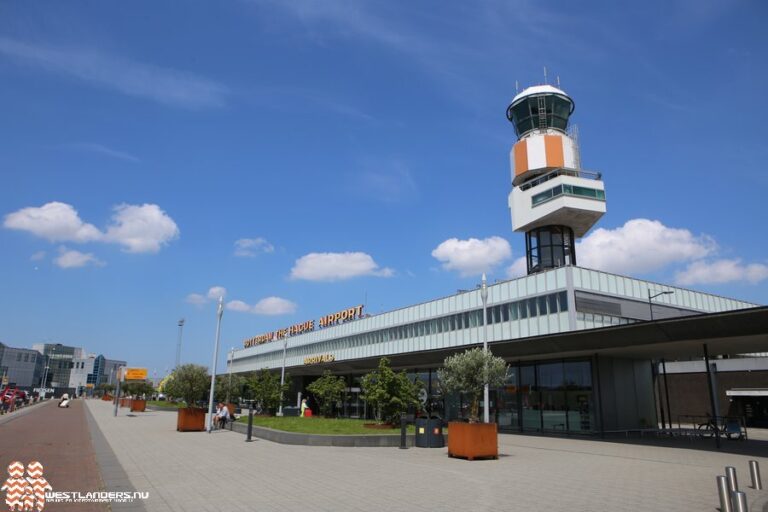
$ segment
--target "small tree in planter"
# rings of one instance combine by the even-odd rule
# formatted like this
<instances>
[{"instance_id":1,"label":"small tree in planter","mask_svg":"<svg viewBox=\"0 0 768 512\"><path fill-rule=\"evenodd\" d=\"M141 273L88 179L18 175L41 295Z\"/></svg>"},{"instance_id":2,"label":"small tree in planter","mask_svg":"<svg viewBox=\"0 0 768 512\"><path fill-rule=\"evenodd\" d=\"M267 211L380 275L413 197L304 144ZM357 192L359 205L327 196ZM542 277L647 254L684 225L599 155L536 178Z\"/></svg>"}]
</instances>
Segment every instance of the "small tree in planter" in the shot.
<instances>
[{"instance_id":1,"label":"small tree in planter","mask_svg":"<svg viewBox=\"0 0 768 512\"><path fill-rule=\"evenodd\" d=\"M471 401L469 423L453 422L449 423L448 448L449 456L467 457L470 461L477 457L498 457L497 427L495 423L479 423L479 402L486 384L490 387L500 387L504 382L509 367L503 359L479 348L474 348L445 358L443 369L437 370L441 385L447 392L461 392L468 396Z\"/></svg>"},{"instance_id":2,"label":"small tree in planter","mask_svg":"<svg viewBox=\"0 0 768 512\"><path fill-rule=\"evenodd\" d=\"M132 383L125 384L123 388L126 395L130 395L134 397L130 403L130 408L131 412L144 412L146 408L146 401L145 396L154 394L154 387L150 384L146 382L130 382Z\"/></svg>"},{"instance_id":3,"label":"small tree in planter","mask_svg":"<svg viewBox=\"0 0 768 512\"><path fill-rule=\"evenodd\" d=\"M186 364L178 367L174 370L167 382L165 382L164 389L167 394L176 398L182 398L186 403L187 408L179 408L177 426L177 431L205 431L205 410L195 407L196 402L204 398L209 389L210 381L206 367L192 364Z\"/></svg>"},{"instance_id":4,"label":"small tree in planter","mask_svg":"<svg viewBox=\"0 0 768 512\"><path fill-rule=\"evenodd\" d=\"M313 394L320 408L320 412L323 416L328 417L332 416L333 405L342 399L346 387L346 383L342 377L333 375L330 371L326 370L322 376L307 386L307 390Z\"/></svg>"},{"instance_id":5,"label":"small tree in planter","mask_svg":"<svg viewBox=\"0 0 768 512\"><path fill-rule=\"evenodd\" d=\"M410 407L417 407L420 403L418 395L422 383L411 382L404 371L394 372L390 366L388 358L384 357L380 359L378 369L364 376L361 382L363 393L362 398L374 408L376 419L379 424L383 422L395 425L399 423L401 414L405 413Z\"/></svg>"}]
</instances>

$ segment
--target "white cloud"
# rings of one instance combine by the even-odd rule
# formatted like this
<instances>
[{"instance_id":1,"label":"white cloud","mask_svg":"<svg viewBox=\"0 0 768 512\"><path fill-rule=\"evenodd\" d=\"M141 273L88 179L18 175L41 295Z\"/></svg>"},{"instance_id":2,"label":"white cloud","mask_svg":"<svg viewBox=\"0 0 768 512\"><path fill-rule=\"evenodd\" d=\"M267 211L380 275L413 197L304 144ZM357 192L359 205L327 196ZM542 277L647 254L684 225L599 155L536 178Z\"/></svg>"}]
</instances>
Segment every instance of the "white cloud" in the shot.
<instances>
[{"instance_id":1,"label":"white cloud","mask_svg":"<svg viewBox=\"0 0 768 512\"><path fill-rule=\"evenodd\" d=\"M157 205L153 204L135 205L122 204L114 207L115 212L112 218L112 223L108 228L104 236L105 241L116 243L124 246L126 252L135 253L156 253L165 245L179 236L179 230L175 222Z\"/></svg>"},{"instance_id":2,"label":"white cloud","mask_svg":"<svg viewBox=\"0 0 768 512\"><path fill-rule=\"evenodd\" d=\"M65 247L59 247L59 255L54 259L54 263L61 268L65 269L72 268L80 268L88 265L103 266L106 264L99 260L91 253L84 253L74 250L70 250Z\"/></svg>"},{"instance_id":3,"label":"white cloud","mask_svg":"<svg viewBox=\"0 0 768 512\"><path fill-rule=\"evenodd\" d=\"M226 309L239 312L248 312L252 310L251 306L244 302L239 300L234 300L226 303Z\"/></svg>"},{"instance_id":4,"label":"white cloud","mask_svg":"<svg viewBox=\"0 0 768 512\"><path fill-rule=\"evenodd\" d=\"M46 256L46 251L38 251L31 255L30 260L33 261L39 261L43 260Z\"/></svg>"},{"instance_id":5,"label":"white cloud","mask_svg":"<svg viewBox=\"0 0 768 512\"><path fill-rule=\"evenodd\" d=\"M229 310L239 312L247 312L253 314L275 316L280 315L291 314L296 311L297 305L291 301L278 297L271 296L261 300L252 306L240 300L234 300L227 303L226 308Z\"/></svg>"},{"instance_id":6,"label":"white cloud","mask_svg":"<svg viewBox=\"0 0 768 512\"><path fill-rule=\"evenodd\" d=\"M362 252L345 252L343 253L310 253L297 259L291 271L291 278L315 281L330 281L343 280L361 276L391 277L395 272L389 268L381 268L370 255Z\"/></svg>"},{"instance_id":7,"label":"white cloud","mask_svg":"<svg viewBox=\"0 0 768 512\"><path fill-rule=\"evenodd\" d=\"M110 224L104 233L93 225L83 221L73 206L59 202L50 202L39 207L27 207L6 215L3 224L5 228L25 231L53 242L75 242L79 243L94 242L116 243L122 245L126 252L134 253L157 252L165 245L180 235L176 223L156 204L133 205L123 204L114 207L114 213Z\"/></svg>"},{"instance_id":8,"label":"white cloud","mask_svg":"<svg viewBox=\"0 0 768 512\"><path fill-rule=\"evenodd\" d=\"M35 45L8 38L0 38L0 53L45 70L79 79L91 84L128 95L152 100L168 105L187 108L197 108L218 107L224 105L228 94L228 89L221 84L187 72L146 64L88 49L56 46Z\"/></svg>"},{"instance_id":9,"label":"white cloud","mask_svg":"<svg viewBox=\"0 0 768 512\"><path fill-rule=\"evenodd\" d=\"M442 263L442 268L446 270L457 270L461 276L475 276L491 270L498 265L511 257L512 251L508 241L496 235L482 240L474 238L463 240L452 238L444 241L432 251L431 255Z\"/></svg>"},{"instance_id":10,"label":"white cloud","mask_svg":"<svg viewBox=\"0 0 768 512\"><path fill-rule=\"evenodd\" d=\"M716 251L717 245L711 237L704 235L696 236L686 229L670 228L655 220L641 219L633 219L626 222L623 226L613 229L598 228L579 243L576 249L577 261L580 266L623 274L631 274L651 272L673 263L689 262L703 258Z\"/></svg>"},{"instance_id":11,"label":"white cloud","mask_svg":"<svg viewBox=\"0 0 768 512\"><path fill-rule=\"evenodd\" d=\"M253 312L262 315L280 315L291 314L296 311L297 305L291 301L278 297L271 296L263 299L253 306Z\"/></svg>"},{"instance_id":12,"label":"white cloud","mask_svg":"<svg viewBox=\"0 0 768 512\"><path fill-rule=\"evenodd\" d=\"M221 286L214 286L208 289L207 298L211 300L217 300L221 297L225 297L227 293L226 288Z\"/></svg>"},{"instance_id":13,"label":"white cloud","mask_svg":"<svg viewBox=\"0 0 768 512\"><path fill-rule=\"evenodd\" d=\"M27 207L6 215L4 221L4 227L28 232L52 242L66 241L71 242L86 242L99 240L103 235L96 227L81 220L78 213L71 205L59 202L50 202L40 207Z\"/></svg>"},{"instance_id":14,"label":"white cloud","mask_svg":"<svg viewBox=\"0 0 768 512\"><path fill-rule=\"evenodd\" d=\"M507 278L515 278L527 275L527 263L525 257L518 257L507 269Z\"/></svg>"},{"instance_id":15,"label":"white cloud","mask_svg":"<svg viewBox=\"0 0 768 512\"><path fill-rule=\"evenodd\" d=\"M185 299L186 302L195 305L200 306L207 303L208 299L204 296L200 294L194 293L190 293Z\"/></svg>"},{"instance_id":16,"label":"white cloud","mask_svg":"<svg viewBox=\"0 0 768 512\"><path fill-rule=\"evenodd\" d=\"M270 253L274 252L274 246L262 237L252 238L253 239L243 238L234 242L235 250L234 255L240 257L254 257L260 253Z\"/></svg>"},{"instance_id":17,"label":"white cloud","mask_svg":"<svg viewBox=\"0 0 768 512\"><path fill-rule=\"evenodd\" d=\"M720 284L739 281L745 281L751 284L755 284L768 278L768 265L759 263L743 264L740 259L722 259L713 261L694 261L684 270L677 273L675 279L676 284L688 286L699 284Z\"/></svg>"}]
</instances>

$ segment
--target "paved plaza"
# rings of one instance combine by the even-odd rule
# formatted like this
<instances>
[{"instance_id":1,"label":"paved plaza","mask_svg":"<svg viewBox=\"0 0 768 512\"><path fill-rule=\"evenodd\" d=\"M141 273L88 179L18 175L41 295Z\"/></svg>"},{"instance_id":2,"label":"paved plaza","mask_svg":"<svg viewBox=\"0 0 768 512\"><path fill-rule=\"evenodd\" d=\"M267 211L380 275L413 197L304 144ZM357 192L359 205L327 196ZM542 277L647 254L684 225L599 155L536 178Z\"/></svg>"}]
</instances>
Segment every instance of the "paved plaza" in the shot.
<instances>
[{"instance_id":1,"label":"paved plaza","mask_svg":"<svg viewBox=\"0 0 768 512\"><path fill-rule=\"evenodd\" d=\"M114 461L103 476L107 488L121 487L150 492L150 499L141 505L148 511L380 511L403 510L489 511L508 510L545 511L715 511L718 503L714 478L729 464L737 468L741 486L755 506L765 492L749 489L748 460L758 458L765 473L768 460L751 454L722 453L707 449L708 444L699 442L683 448L580 439L511 435L500 435L500 459L470 462L448 458L445 449L423 449L311 447L282 445L263 440L246 443L243 435L235 432L176 433L174 412L149 412L130 415L123 408L116 419L109 403L87 400L86 406L108 445L96 442L97 459Z\"/></svg>"},{"instance_id":2,"label":"paved plaza","mask_svg":"<svg viewBox=\"0 0 768 512\"><path fill-rule=\"evenodd\" d=\"M14 460L40 459L55 490L149 491L149 500L128 504L88 505L49 503L45 510L222 511L457 511L715 511L719 505L714 480L727 464L737 467L741 490L747 492L752 511L765 510L766 492L749 489L748 460L757 458L766 474L768 441L724 442L724 451L718 452L709 441L690 442L646 440L624 442L522 435L500 435L500 459L470 462L448 458L445 449L354 448L289 446L258 439L248 444L240 432L184 433L175 432L176 413L161 411L130 414L122 407L114 418L112 405L108 402L75 400L69 410L58 410L52 401L0 419L0 462L5 465Z\"/></svg>"}]
</instances>

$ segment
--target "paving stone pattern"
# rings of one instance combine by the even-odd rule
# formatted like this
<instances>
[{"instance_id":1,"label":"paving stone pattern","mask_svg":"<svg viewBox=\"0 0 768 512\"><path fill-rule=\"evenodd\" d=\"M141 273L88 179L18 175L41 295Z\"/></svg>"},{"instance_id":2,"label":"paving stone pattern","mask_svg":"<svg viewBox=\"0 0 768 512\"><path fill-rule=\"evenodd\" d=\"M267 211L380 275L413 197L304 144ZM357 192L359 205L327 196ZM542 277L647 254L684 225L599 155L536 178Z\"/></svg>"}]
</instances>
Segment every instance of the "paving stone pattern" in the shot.
<instances>
[{"instance_id":1,"label":"paving stone pattern","mask_svg":"<svg viewBox=\"0 0 768 512\"><path fill-rule=\"evenodd\" d=\"M176 433L176 414L149 412L128 416L123 408L115 419L108 403L88 401L87 406L135 490L150 492L150 499L143 504L147 511L395 511L566 511L570 512L713 511L719 506L715 478L727 464L737 468L742 489L753 503L765 492L749 489L748 461L755 455L723 453L708 450L534 436L500 435L500 459L474 462L448 458L445 449L424 449L317 447L282 445L263 440L246 443L243 434L230 431L208 433ZM768 460L758 456L764 474L768 474Z\"/></svg>"},{"instance_id":2,"label":"paving stone pattern","mask_svg":"<svg viewBox=\"0 0 768 512\"><path fill-rule=\"evenodd\" d=\"M43 466L43 476L51 485L54 491L69 491L92 492L104 489L91 441L86 421L84 404L82 400L72 400L70 408L57 408L57 401L51 400L5 416L0 428L0 469L3 482L7 477L6 469L11 461L19 461L26 465L32 461L39 461ZM83 503L47 503L44 509L49 512L64 511L92 512L109 510L107 504ZM5 507L4 501L1 506Z\"/></svg>"}]
</instances>

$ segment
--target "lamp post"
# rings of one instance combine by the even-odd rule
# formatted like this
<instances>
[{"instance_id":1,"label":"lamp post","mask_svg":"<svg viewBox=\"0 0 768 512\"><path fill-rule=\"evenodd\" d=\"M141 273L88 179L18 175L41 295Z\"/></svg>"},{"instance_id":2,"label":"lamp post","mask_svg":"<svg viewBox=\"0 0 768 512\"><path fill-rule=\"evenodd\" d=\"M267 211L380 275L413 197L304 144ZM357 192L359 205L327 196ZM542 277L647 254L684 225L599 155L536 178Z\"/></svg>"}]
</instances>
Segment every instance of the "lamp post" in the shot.
<instances>
[{"instance_id":1,"label":"lamp post","mask_svg":"<svg viewBox=\"0 0 768 512\"><path fill-rule=\"evenodd\" d=\"M487 287L486 274L482 273L481 293L481 297L483 305L483 349L487 356L488 349L487 322L487 306L488 292ZM487 380L487 368L485 368L485 372L484 378L486 381L484 385L483 396L483 401L484 405L483 410L483 423L489 423L489 388Z\"/></svg>"},{"instance_id":2,"label":"lamp post","mask_svg":"<svg viewBox=\"0 0 768 512\"><path fill-rule=\"evenodd\" d=\"M669 295L674 294L674 291L663 291L652 295L651 292L650 287L648 290L648 299L650 315L650 318L651 322L654 318L653 317L652 299L662 295Z\"/></svg>"},{"instance_id":3,"label":"lamp post","mask_svg":"<svg viewBox=\"0 0 768 512\"><path fill-rule=\"evenodd\" d=\"M224 309L223 298L221 295L218 300L217 311L217 323L215 345L212 368L211 383L209 398L208 419L208 433L211 433L213 428L213 405L215 386L215 381L220 337L221 325L221 321Z\"/></svg>"},{"instance_id":4,"label":"lamp post","mask_svg":"<svg viewBox=\"0 0 768 512\"><path fill-rule=\"evenodd\" d=\"M177 368L180 364L182 336L183 327L185 322L185 318L181 318L178 322L179 331L178 332L178 338L175 365Z\"/></svg>"},{"instance_id":5,"label":"lamp post","mask_svg":"<svg viewBox=\"0 0 768 512\"><path fill-rule=\"evenodd\" d=\"M230 401L230 397L232 378L232 368L233 358L235 349L236 348L232 347L229 353L229 356L230 354L228 368L229 366L229 374L228 383L227 396L226 400L228 404Z\"/></svg>"},{"instance_id":6,"label":"lamp post","mask_svg":"<svg viewBox=\"0 0 768 512\"><path fill-rule=\"evenodd\" d=\"M286 352L287 348L287 342L288 338L287 336L283 338L283 353L281 374L280 391L280 401L277 416L283 416L282 404L283 398L283 390L285 379Z\"/></svg>"},{"instance_id":7,"label":"lamp post","mask_svg":"<svg viewBox=\"0 0 768 512\"><path fill-rule=\"evenodd\" d=\"M46 361L47 361L45 370L43 376L42 389L41 394L43 399L47 395L46 391L47 385L47 380L50 370L50 366L51 360L55 351L55 345L53 345L49 354Z\"/></svg>"}]
</instances>

